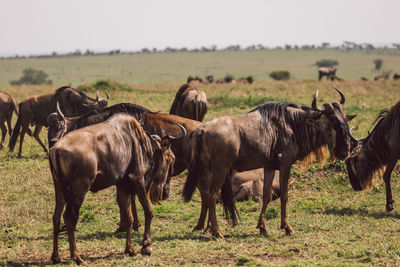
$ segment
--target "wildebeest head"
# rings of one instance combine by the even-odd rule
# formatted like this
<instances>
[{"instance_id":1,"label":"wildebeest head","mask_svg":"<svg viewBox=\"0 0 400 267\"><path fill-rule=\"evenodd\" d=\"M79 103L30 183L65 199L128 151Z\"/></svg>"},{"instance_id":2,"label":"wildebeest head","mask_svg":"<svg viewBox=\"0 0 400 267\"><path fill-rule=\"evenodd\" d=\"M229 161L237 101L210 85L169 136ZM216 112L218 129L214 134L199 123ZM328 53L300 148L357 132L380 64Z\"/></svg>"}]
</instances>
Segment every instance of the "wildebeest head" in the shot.
<instances>
[{"instance_id":1,"label":"wildebeest head","mask_svg":"<svg viewBox=\"0 0 400 267\"><path fill-rule=\"evenodd\" d=\"M186 136L187 132L185 128L181 124L176 124L182 129L182 133L179 137L174 137L167 135L161 138L157 135L150 135L155 142L158 147L154 156L154 163L153 170L151 175L153 179L149 187L148 191L150 199L153 203L159 201L163 199L163 188L166 183L167 179L171 176L173 172L173 168L175 160L175 156L171 150L170 147L173 142L180 140Z\"/></svg>"},{"instance_id":2,"label":"wildebeest head","mask_svg":"<svg viewBox=\"0 0 400 267\"><path fill-rule=\"evenodd\" d=\"M109 96L107 92L105 92L106 96L106 100L105 98L99 98L99 93L97 90L96 95L96 99L94 100L88 97L83 100L82 105L86 107L99 107L99 111L108 105Z\"/></svg>"},{"instance_id":3,"label":"wildebeest head","mask_svg":"<svg viewBox=\"0 0 400 267\"><path fill-rule=\"evenodd\" d=\"M49 147L52 147L67 131L67 123L65 119L64 115L61 110L60 107L59 103L57 101L57 109L56 107L57 112L54 112L48 115L47 121L49 126L48 132L48 136L51 136L51 139L49 141Z\"/></svg>"},{"instance_id":4,"label":"wildebeest head","mask_svg":"<svg viewBox=\"0 0 400 267\"><path fill-rule=\"evenodd\" d=\"M361 153L365 140L359 140L353 149L350 155L346 160L346 165L348 172L349 179L353 189L356 191L360 191L371 186L372 182L372 173L368 171L368 168L363 168L362 164L364 163L360 159Z\"/></svg>"},{"instance_id":5,"label":"wildebeest head","mask_svg":"<svg viewBox=\"0 0 400 267\"><path fill-rule=\"evenodd\" d=\"M315 119L315 121L326 121L329 126L326 130L327 132L325 138L328 138L327 142L331 156L334 156L342 160L349 156L353 140L350 131L349 127L347 122L354 118L354 115L348 115L344 114L342 108L345 102L345 96L339 89L335 88L341 97L340 102L326 103L321 107L323 108L318 108L316 104L317 103L318 91L314 97L312 104L312 110L320 112Z\"/></svg>"}]
</instances>

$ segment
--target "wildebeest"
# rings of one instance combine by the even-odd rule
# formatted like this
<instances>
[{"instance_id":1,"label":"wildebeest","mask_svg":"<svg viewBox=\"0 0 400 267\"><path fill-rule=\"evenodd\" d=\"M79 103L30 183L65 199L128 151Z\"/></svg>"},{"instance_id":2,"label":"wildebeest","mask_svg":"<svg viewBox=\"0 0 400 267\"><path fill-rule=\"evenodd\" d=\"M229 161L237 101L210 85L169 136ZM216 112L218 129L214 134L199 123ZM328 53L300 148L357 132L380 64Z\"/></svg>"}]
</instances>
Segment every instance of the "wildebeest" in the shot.
<instances>
[{"instance_id":1,"label":"wildebeest","mask_svg":"<svg viewBox=\"0 0 400 267\"><path fill-rule=\"evenodd\" d=\"M191 149L189 136L193 131L197 127L201 124L200 122L174 115L151 112L150 110L138 105L127 103L122 103L105 108L102 112L92 112L78 117L70 118L65 117L58 108L56 112L49 115L49 125L48 138L50 147L62 137L69 132L87 126L103 122L114 114L121 113L130 114L136 118L145 131L162 136L167 135L173 136L179 134L181 130L175 125L180 124L184 126L188 134L186 137L172 144L171 148L174 153L176 158L172 174L168 179L163 192L163 198L166 199L169 194L169 188L170 177L177 175L186 169L190 164ZM134 218L134 229L137 230L140 224L137 217L135 206L132 207ZM117 231L125 230L125 226L121 225ZM230 205L230 202L224 205Z\"/></svg>"},{"instance_id":2,"label":"wildebeest","mask_svg":"<svg viewBox=\"0 0 400 267\"><path fill-rule=\"evenodd\" d=\"M400 101L389 110L382 110L378 115L374 123L376 125L366 138L359 140L346 162L349 178L353 189L357 191L371 187L373 175L378 174L385 168L383 175L386 188L386 210L389 211L393 210L393 201L390 182L392 172L400 156Z\"/></svg>"},{"instance_id":3,"label":"wildebeest","mask_svg":"<svg viewBox=\"0 0 400 267\"><path fill-rule=\"evenodd\" d=\"M49 114L56 111L56 104L59 103L63 106L63 113L67 116L78 116L93 110L101 110L108 105L108 93L107 95L107 99L100 99L97 91L96 99L92 99L85 94L73 88L66 86L64 86L51 93L42 95L38 95L30 97L22 101L19 105L19 115L11 137L9 145L10 151L13 151L19 135L20 137L20 142L18 154L18 158L22 156L22 145L25 133L29 130L29 125L35 125L35 129L33 133L34 137L42 147L47 154L48 149L40 139L39 134L43 126L48 127L47 118Z\"/></svg>"},{"instance_id":4,"label":"wildebeest","mask_svg":"<svg viewBox=\"0 0 400 267\"><path fill-rule=\"evenodd\" d=\"M241 172L236 172L236 171L232 173L232 189L235 201L246 200L250 198L258 202L262 201L264 180L264 174L263 169L258 169L254 170ZM275 170L272 186L272 201L280 197L279 172Z\"/></svg>"},{"instance_id":5,"label":"wildebeest","mask_svg":"<svg viewBox=\"0 0 400 267\"><path fill-rule=\"evenodd\" d=\"M328 67L321 67L318 69L318 73L319 77L318 76L319 81L321 80L323 76L326 76L327 78L327 80L332 80L332 77L336 77L336 73L337 69L336 68Z\"/></svg>"},{"instance_id":6,"label":"wildebeest","mask_svg":"<svg viewBox=\"0 0 400 267\"><path fill-rule=\"evenodd\" d=\"M359 78L363 81L368 81L368 78L364 77Z\"/></svg>"},{"instance_id":7,"label":"wildebeest","mask_svg":"<svg viewBox=\"0 0 400 267\"><path fill-rule=\"evenodd\" d=\"M396 73L393 75L393 80L397 80L400 79L400 75Z\"/></svg>"},{"instance_id":8,"label":"wildebeest","mask_svg":"<svg viewBox=\"0 0 400 267\"><path fill-rule=\"evenodd\" d=\"M49 154L49 160L55 188L56 202L53 218L53 251L51 259L53 263L60 263L58 248L58 235L60 231L60 225L61 215L66 203L66 209L63 216L68 236L71 258L78 264L84 263L77 250L74 231L76 227L80 207L88 191L96 192L116 184L118 192L117 200L124 222L127 226L126 231L127 236L126 241L125 252L131 256L136 254L131 242L131 234L132 216L130 208L131 204L131 193L137 195L143 207L145 215L145 229L140 253L150 255L152 251L151 244L151 234L150 230L153 214L150 201L156 202L162 199L163 186L166 181L168 173L174 162L174 156L170 149L170 143L187 135L185 130L181 125L182 133L179 137L165 136L161 138L150 137L140 126L135 117L125 114L116 114L104 123L89 126L72 132L66 135L51 148Z\"/></svg>"},{"instance_id":9,"label":"wildebeest","mask_svg":"<svg viewBox=\"0 0 400 267\"><path fill-rule=\"evenodd\" d=\"M198 77L199 76L191 77L193 76L188 76L186 83L189 84L202 84L203 82L202 78Z\"/></svg>"},{"instance_id":10,"label":"wildebeest","mask_svg":"<svg viewBox=\"0 0 400 267\"><path fill-rule=\"evenodd\" d=\"M18 111L17 104L16 100L7 93L5 92L0 92L0 126L2 133L2 138L0 144L0 149L2 149L7 132L7 129L5 125L5 122L7 122L8 131L11 138L12 130L11 122L12 118L12 115L14 111L18 116Z\"/></svg>"},{"instance_id":11,"label":"wildebeest","mask_svg":"<svg viewBox=\"0 0 400 267\"><path fill-rule=\"evenodd\" d=\"M373 78L375 79L373 80L378 81L384 81L389 79L390 72L385 72L380 75Z\"/></svg>"},{"instance_id":12,"label":"wildebeest","mask_svg":"<svg viewBox=\"0 0 400 267\"><path fill-rule=\"evenodd\" d=\"M340 103L336 102L324 104L322 108L317 108L316 104L318 92L314 97L311 108L304 107L300 109L296 104L276 102L268 102L245 114L216 118L201 125L192 133L192 161L188 177L183 190L184 201L190 201L196 186L199 190L202 202L200 217L197 225L193 230L199 230L203 229L207 213L209 213L209 222L206 230L210 230L214 236L222 237L217 224L215 205L218 194L230 170L244 171L264 167L264 181L263 204L257 227L262 234L266 234L265 219L267 205L271 199L273 178L275 170L279 170L281 206L281 227L289 235L294 233L288 223L286 212L286 206L288 199L288 182L291 165L297 160L303 159L313 152L318 155L324 146L328 146L331 156L343 160L349 155L351 143L350 132L347 122L348 118L341 109L345 102L345 95L337 89L341 97ZM229 211L235 222L235 209Z\"/></svg>"},{"instance_id":13,"label":"wildebeest","mask_svg":"<svg viewBox=\"0 0 400 267\"><path fill-rule=\"evenodd\" d=\"M252 76L246 76L248 77L243 77L238 80L240 82L245 83L252 84L254 80Z\"/></svg>"},{"instance_id":14,"label":"wildebeest","mask_svg":"<svg viewBox=\"0 0 400 267\"><path fill-rule=\"evenodd\" d=\"M232 75L227 75L222 79L220 79L215 82L218 84L236 84L236 81Z\"/></svg>"},{"instance_id":15,"label":"wildebeest","mask_svg":"<svg viewBox=\"0 0 400 267\"><path fill-rule=\"evenodd\" d=\"M210 75L206 76L206 79L207 83L211 84L214 83L214 76L213 75Z\"/></svg>"},{"instance_id":16,"label":"wildebeest","mask_svg":"<svg viewBox=\"0 0 400 267\"><path fill-rule=\"evenodd\" d=\"M208 107L207 98L205 93L187 84L183 84L179 89L172 104L171 108L169 113L183 117L188 118L199 121L202 121L207 111Z\"/></svg>"}]
</instances>

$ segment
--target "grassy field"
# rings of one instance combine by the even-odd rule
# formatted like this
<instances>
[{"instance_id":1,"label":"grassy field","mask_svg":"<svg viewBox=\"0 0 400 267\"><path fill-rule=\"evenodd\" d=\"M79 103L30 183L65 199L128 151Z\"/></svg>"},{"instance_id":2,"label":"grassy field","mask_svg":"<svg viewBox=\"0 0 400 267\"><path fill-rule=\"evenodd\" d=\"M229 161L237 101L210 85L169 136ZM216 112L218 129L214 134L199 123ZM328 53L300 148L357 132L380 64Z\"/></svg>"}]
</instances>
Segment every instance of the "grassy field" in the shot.
<instances>
[{"instance_id":1,"label":"grassy field","mask_svg":"<svg viewBox=\"0 0 400 267\"><path fill-rule=\"evenodd\" d=\"M329 49L323 50L280 50L246 51L235 52L231 51L222 51L206 53L196 53L192 52L180 53L141 54L106 56L86 56L62 58L0 59L0 85L6 85L12 80L18 79L22 75L22 70L29 67L45 71L55 84L71 84L75 86L82 83L91 82L103 78L132 83L144 83L185 82L188 75L198 75L202 77L212 74L216 78L222 78L227 74L231 74L238 78L251 75L258 81L270 80L269 73L275 70L288 70L295 79L317 79L317 68L314 63L321 59L336 59L339 63L337 75L345 79L358 79L362 76L372 79L379 73L374 70L373 60L379 58L383 60L383 70L391 70L395 72L400 72L400 52L391 50L377 50L369 52L363 51L348 51Z\"/></svg>"},{"instance_id":2,"label":"grassy field","mask_svg":"<svg viewBox=\"0 0 400 267\"><path fill-rule=\"evenodd\" d=\"M396 201L394 211L386 214L384 187L380 180L371 191L355 192L351 189L343 162L327 162L322 166L313 165L308 170L295 165L292 171L288 210L288 219L296 235L288 237L280 228L280 203L276 201L270 204L267 214L267 225L268 237L260 236L256 227L261 205L251 200L237 204L241 219L239 226L233 228L223 219L222 209L219 205L217 214L224 240L216 239L198 232L192 232L192 228L196 225L200 210L200 199L197 192L191 202L184 203L180 195L186 178L185 174L173 178L171 198L153 207L154 217L152 227L153 253L150 257L139 255L132 258L124 255L125 234L114 234L119 218L118 208L115 200L115 188L110 188L95 194L89 193L81 209L77 230L77 244L82 256L90 265L99 266L121 265L138 266L200 265L293 265L385 265L394 266L400 264L400 208ZM0 151L0 265L49 265L52 248L52 216L54 205L54 190L46 156L34 139L26 136L24 146L24 159L16 159L16 152L10 153L4 149ZM206 92L211 105L205 120L219 116L246 112L266 101L273 100L288 101L301 105L310 105L316 89L320 91L319 104L340 100L334 86L341 88L347 97L344 109L347 114L359 114L350 124L356 137L365 137L378 110L393 106L400 98L400 82L363 82L358 80L349 80L342 82L319 82L315 80L315 67L309 66L318 59L328 56L316 54L303 63L304 69L298 64L293 72L296 77L313 77L313 79L298 79L286 82L258 81L251 85L216 85L198 86ZM158 74L149 73L136 80L127 74L119 76L117 68L110 68L114 73L109 77L117 80L133 82L134 92L112 91L110 105L122 102L130 102L142 105L154 111L168 112L176 91L189 73L216 73L214 69L206 70L200 66L176 73L173 72L179 59L168 68L168 62L163 61L162 66L153 66ZM85 72L91 60L100 60L100 57L63 59L61 66L76 66L73 74L65 67L57 83L66 83L69 74L73 85L80 84L82 75L86 75L85 82L95 79L95 73L107 73L104 68ZM340 60L341 68L338 75L348 78L366 76L361 70L368 70L372 76L372 60L377 55L354 55L338 57L342 51L332 57ZM12 87L3 85L0 90L8 92L20 101L29 96L55 90L57 86L34 86ZM263 75L268 70L252 64L246 53L236 72L230 73ZM2 83L20 76L17 68L24 68L23 60L8 61L0 60L1 69L14 69L15 76L0 73ZM60 242L60 253L63 264L71 264L66 236L62 236ZM399 172L397 168L393 175L393 194L395 201L400 194ZM351 57L355 58L360 70L352 72L347 77L341 70L352 61ZM52 74L55 67L48 66L39 59L34 59L29 63ZM133 235L134 249L139 250L143 232L143 227ZM399 57L384 58L384 64L399 66ZM289 56L281 57L269 54L277 62L289 61ZM232 66L234 53L222 53ZM204 62L200 54L190 54L191 60ZM227 68L214 63L220 74L225 74ZM133 63L121 56L120 66ZM77 61L82 62L81 71L76 70ZM139 213L142 223L144 218L141 206ZM163 68L167 76L158 76ZM46 131L42 131L42 140L46 140ZM99 65L108 66L105 58ZM258 59L263 62L268 59L266 50L266 57ZM118 57L109 57L116 64ZM166 60L172 55L161 55ZM281 68L289 69L286 62ZM141 55L132 55L133 59Z\"/></svg>"}]
</instances>

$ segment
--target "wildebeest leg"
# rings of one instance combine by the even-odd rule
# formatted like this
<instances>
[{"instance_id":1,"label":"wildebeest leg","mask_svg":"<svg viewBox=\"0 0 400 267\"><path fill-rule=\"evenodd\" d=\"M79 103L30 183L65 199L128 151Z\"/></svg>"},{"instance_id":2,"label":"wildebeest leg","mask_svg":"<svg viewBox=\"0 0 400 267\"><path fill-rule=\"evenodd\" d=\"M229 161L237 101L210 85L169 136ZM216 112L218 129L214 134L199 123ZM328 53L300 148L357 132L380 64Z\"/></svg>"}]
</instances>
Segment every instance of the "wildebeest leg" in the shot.
<instances>
[{"instance_id":1,"label":"wildebeest leg","mask_svg":"<svg viewBox=\"0 0 400 267\"><path fill-rule=\"evenodd\" d=\"M117 202L119 206L120 210L121 221L121 225L124 225L126 229L126 244L125 251L124 253L130 255L128 256L132 256L137 255L137 253L133 248L131 239L132 229L132 224L133 220L131 212L131 194L127 192L119 185L117 185L118 194L117 195Z\"/></svg>"},{"instance_id":2,"label":"wildebeest leg","mask_svg":"<svg viewBox=\"0 0 400 267\"><path fill-rule=\"evenodd\" d=\"M48 149L47 148L41 140L40 141L39 134L43 126L38 124L36 124L35 129L33 135L34 137L37 141L42 147L44 150L44 152L48 153Z\"/></svg>"},{"instance_id":3,"label":"wildebeest leg","mask_svg":"<svg viewBox=\"0 0 400 267\"><path fill-rule=\"evenodd\" d=\"M26 133L29 127L29 121L25 122L22 126L22 129L20 133L20 143L19 147L18 156L20 159L22 156L22 147L25 133Z\"/></svg>"},{"instance_id":4,"label":"wildebeest leg","mask_svg":"<svg viewBox=\"0 0 400 267\"><path fill-rule=\"evenodd\" d=\"M206 217L208 209L206 205L206 202L204 194L200 192L201 198L201 211L199 219L197 225L193 230L194 231L199 230L203 230Z\"/></svg>"},{"instance_id":5,"label":"wildebeest leg","mask_svg":"<svg viewBox=\"0 0 400 267\"><path fill-rule=\"evenodd\" d=\"M153 217L154 216L151 208L151 204L148 196L146 193L144 182L142 177L139 182L138 179L133 177L134 176L130 175L130 180L134 182L134 186L139 200L144 210L145 218L145 226L144 235L142 243L141 254L146 255L151 255L152 251L151 242L151 221Z\"/></svg>"},{"instance_id":6,"label":"wildebeest leg","mask_svg":"<svg viewBox=\"0 0 400 267\"><path fill-rule=\"evenodd\" d=\"M56 182L55 183L55 191L56 203L52 220L53 220L53 252L51 258L52 263L54 264L61 263L60 258L58 250L58 238L60 230L60 227L61 217L65 204L65 200L63 196L62 190Z\"/></svg>"},{"instance_id":7,"label":"wildebeest leg","mask_svg":"<svg viewBox=\"0 0 400 267\"><path fill-rule=\"evenodd\" d=\"M274 176L275 170L271 169L264 168L264 175L263 196L263 203L257 227L260 231L260 235L261 234L266 236L267 234L265 223L266 211L268 204L271 200L272 192L272 184Z\"/></svg>"},{"instance_id":8,"label":"wildebeest leg","mask_svg":"<svg viewBox=\"0 0 400 267\"><path fill-rule=\"evenodd\" d=\"M385 183L386 191L386 211L389 212L393 210L393 205L394 201L392 197L391 185L390 182L391 178L391 174L397 162L397 160L395 157L394 161L392 158L389 162L384 173L383 178Z\"/></svg>"},{"instance_id":9,"label":"wildebeest leg","mask_svg":"<svg viewBox=\"0 0 400 267\"><path fill-rule=\"evenodd\" d=\"M79 210L83 202L85 194L89 189L83 186L79 188L76 187L80 185L70 185L70 188L76 188L80 190L74 190L73 194L75 197L75 205L69 209L66 209L63 215L64 221L66 228L67 232L70 251L71 259L75 261L78 265L82 264L86 264L79 254L76 245L75 232L76 225L78 220ZM71 211L77 216L71 214L70 215Z\"/></svg>"},{"instance_id":10,"label":"wildebeest leg","mask_svg":"<svg viewBox=\"0 0 400 267\"><path fill-rule=\"evenodd\" d=\"M133 221L132 226L133 230L138 231L138 228L141 226L137 213L135 198L135 194L132 194L131 197L131 210L133 217ZM117 233L126 231L126 225L124 225L122 216L122 212L120 209L120 221L118 229L115 232ZM117 197L118 199L119 192L118 185L117 188Z\"/></svg>"},{"instance_id":11,"label":"wildebeest leg","mask_svg":"<svg viewBox=\"0 0 400 267\"><path fill-rule=\"evenodd\" d=\"M6 126L5 126L4 122L0 122L1 132L2 130L2 136L0 144L0 149L4 148L3 147L4 142L7 132Z\"/></svg>"},{"instance_id":12,"label":"wildebeest leg","mask_svg":"<svg viewBox=\"0 0 400 267\"><path fill-rule=\"evenodd\" d=\"M133 224L132 226L133 230L138 231L138 230L141 225L140 221L139 220L137 212L136 203L135 194L132 195L131 203L131 207L133 218Z\"/></svg>"},{"instance_id":13,"label":"wildebeest leg","mask_svg":"<svg viewBox=\"0 0 400 267\"><path fill-rule=\"evenodd\" d=\"M286 235L290 235L293 234L293 231L288 223L287 217L287 213L286 208L288 200L288 183L290 171L290 165L289 167L281 168L280 171L280 177L279 175L281 194L281 229L285 229L286 233Z\"/></svg>"},{"instance_id":14,"label":"wildebeest leg","mask_svg":"<svg viewBox=\"0 0 400 267\"><path fill-rule=\"evenodd\" d=\"M10 138L12 134L12 127L11 123L12 115L12 111L9 117L7 117L6 121L7 119L7 124Z\"/></svg>"},{"instance_id":15,"label":"wildebeest leg","mask_svg":"<svg viewBox=\"0 0 400 267\"><path fill-rule=\"evenodd\" d=\"M218 238L224 238L222 234L219 230L219 229L216 216L216 205L217 193L213 193L207 201L209 210L209 221L211 224L211 231L213 235L214 236Z\"/></svg>"}]
</instances>

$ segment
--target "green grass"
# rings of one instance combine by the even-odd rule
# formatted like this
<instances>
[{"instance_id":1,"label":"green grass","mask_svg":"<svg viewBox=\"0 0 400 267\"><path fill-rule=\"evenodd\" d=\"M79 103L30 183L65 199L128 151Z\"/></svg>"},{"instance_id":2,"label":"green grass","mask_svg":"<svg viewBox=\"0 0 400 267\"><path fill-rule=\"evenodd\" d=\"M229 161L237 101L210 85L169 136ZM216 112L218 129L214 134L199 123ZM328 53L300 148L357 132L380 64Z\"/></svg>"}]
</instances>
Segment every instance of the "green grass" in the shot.
<instances>
[{"instance_id":1,"label":"green grass","mask_svg":"<svg viewBox=\"0 0 400 267\"><path fill-rule=\"evenodd\" d=\"M152 207L155 214L152 225L153 254L149 257L138 255L132 258L124 255L125 234L113 234L119 220L118 208L115 199L115 188L109 188L95 194L89 193L81 209L76 233L78 249L90 265L99 266L121 265L138 266L203 265L258 266L272 265L285 266L314 265L385 265L394 266L400 264L400 209L397 201L391 213L385 213L385 188L381 182L370 191L355 192L351 189L343 162L326 163L322 166L313 165L305 170L298 166L293 166L289 196L288 219L296 235L288 237L280 228L280 204L278 200L269 205L267 213L267 237L260 236L256 227L261 204L250 200L236 204L242 219L235 229L225 222L221 206L217 209L218 221L226 240L218 240L198 232L192 232L192 228L196 225L200 210L200 196L196 193L192 202L184 203L180 195L185 179L185 174L172 178L170 199ZM16 152L10 153L4 149L0 151L0 265L42 265L49 264L52 248L52 216L54 205L54 190L46 156L34 139L26 136L24 144L25 159L16 159ZM380 83L355 81L331 82L302 79L282 82L268 81L257 81L251 85L203 85L198 88L204 90L211 102L206 120L222 115L244 113L269 100L287 101L310 106L314 92L318 89L320 94L319 103L338 101L339 96L333 87L340 87L346 95L345 113L358 115L349 125L355 126L354 133L357 137L365 136L377 112L381 109L392 107L400 98L400 83L392 81ZM174 96L181 83L131 84L133 91L112 91L109 105L121 102L137 103L155 111L168 112ZM0 91L7 91L19 101L31 95L45 93L58 88L54 86L44 86L0 87ZM69 259L68 244L65 235L60 238L60 253L63 264L73 264ZM394 200L400 197L399 169L395 170L392 181ZM139 250L144 226L133 234L134 249ZM140 219L144 223L142 208L138 204ZM326 58L326 55L315 55L315 58ZM40 136L46 141L46 130ZM158 76L154 74L154 81L160 81ZM66 58L66 62L80 59ZM342 59L335 56L342 66ZM103 73L98 69L92 73ZM360 55L359 62L366 55ZM244 74L248 69L242 68ZM171 55L156 55L166 57ZM96 57L89 59L100 60Z\"/></svg>"},{"instance_id":2,"label":"green grass","mask_svg":"<svg viewBox=\"0 0 400 267\"><path fill-rule=\"evenodd\" d=\"M22 70L26 68L32 68L45 71L54 84L70 84L74 86L85 83L91 83L100 79L108 79L131 83L145 83L184 82L189 75L198 75L204 78L208 75L214 75L215 79L223 78L227 74L232 74L236 78L252 76L259 81L271 80L269 75L272 71L281 70L289 71L293 79L317 79L317 68L314 63L325 58L334 59L339 62L337 76L346 79L358 79L362 76L372 79L379 74L374 68L373 60L379 58L383 60L383 70L400 71L400 52L392 50L358 51L345 51L332 49L310 51L304 50L290 50L240 51L239 52L223 51L204 53L187 52L177 53L145 54L129 54L109 56L105 55L97 56L62 57L52 58L0 59L0 85L7 85L12 80L19 79L22 74Z\"/></svg>"}]
</instances>

